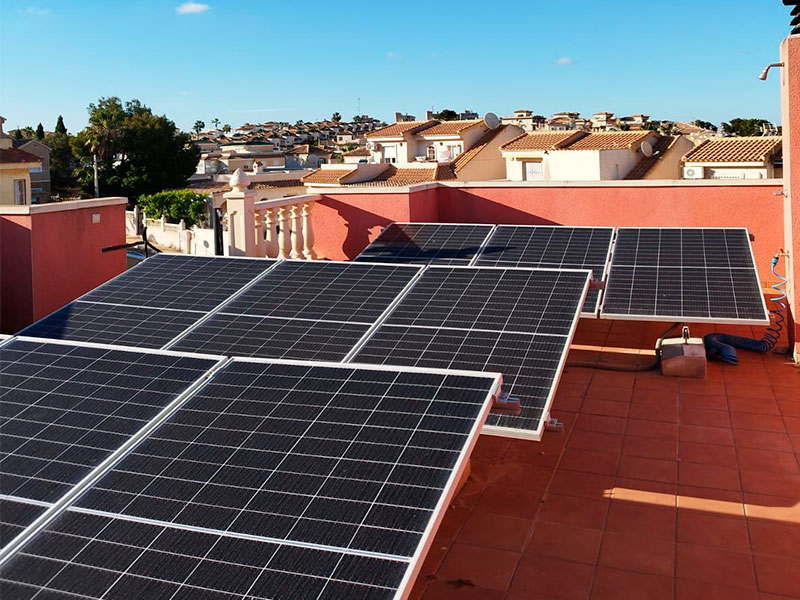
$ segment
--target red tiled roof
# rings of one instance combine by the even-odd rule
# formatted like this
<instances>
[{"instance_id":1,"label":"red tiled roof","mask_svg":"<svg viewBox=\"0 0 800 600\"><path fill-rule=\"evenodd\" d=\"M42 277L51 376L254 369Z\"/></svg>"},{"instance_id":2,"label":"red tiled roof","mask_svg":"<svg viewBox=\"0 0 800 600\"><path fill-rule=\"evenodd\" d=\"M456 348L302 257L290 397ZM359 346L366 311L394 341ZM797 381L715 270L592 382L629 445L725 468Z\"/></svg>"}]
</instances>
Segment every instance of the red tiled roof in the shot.
<instances>
[{"instance_id":1,"label":"red tiled roof","mask_svg":"<svg viewBox=\"0 0 800 600\"><path fill-rule=\"evenodd\" d=\"M231 187L228 182L222 181L197 181L189 184L186 189L191 190L199 194L210 194L229 191ZM258 182L252 182L248 185L248 189L255 190L264 190L291 187L303 187L302 179L286 179L284 180L277 180Z\"/></svg>"},{"instance_id":2,"label":"red tiled roof","mask_svg":"<svg viewBox=\"0 0 800 600\"><path fill-rule=\"evenodd\" d=\"M445 169L441 174L443 179L455 179L458 172L462 169L483 150L484 150L497 135L508 127L508 125L501 125L493 129L488 130L475 145L455 158L451 163L453 176L449 177Z\"/></svg>"},{"instance_id":3,"label":"red tiled roof","mask_svg":"<svg viewBox=\"0 0 800 600\"><path fill-rule=\"evenodd\" d=\"M734 163L743 162L764 162L769 157L781 149L782 140L781 136L766 136L764 137L742 137L718 138L706 140L688 152L683 158L683 162L700 162L713 163L730 162Z\"/></svg>"},{"instance_id":4,"label":"red tiled roof","mask_svg":"<svg viewBox=\"0 0 800 600\"><path fill-rule=\"evenodd\" d=\"M547 131L539 132L525 133L500 147L502 151L547 150L560 148L566 145L572 140L576 140L588 134L580 131L564 131L558 132Z\"/></svg>"},{"instance_id":5,"label":"red tiled roof","mask_svg":"<svg viewBox=\"0 0 800 600\"><path fill-rule=\"evenodd\" d=\"M329 155L332 153L316 146L312 146L308 144L304 144L302 145L297 145L286 151L286 154L320 154Z\"/></svg>"},{"instance_id":6,"label":"red tiled roof","mask_svg":"<svg viewBox=\"0 0 800 600\"><path fill-rule=\"evenodd\" d=\"M443 135L456 135L465 130L483 123L483 119L473 119L471 120L466 120L444 121L422 131L420 135L425 137Z\"/></svg>"},{"instance_id":7,"label":"red tiled roof","mask_svg":"<svg viewBox=\"0 0 800 600\"><path fill-rule=\"evenodd\" d=\"M566 146L561 149L568 150L600 150L623 149L630 148L647 137L655 137L655 133L651 131L638 131L634 132L605 132L591 133L580 139Z\"/></svg>"},{"instance_id":8,"label":"red tiled roof","mask_svg":"<svg viewBox=\"0 0 800 600\"><path fill-rule=\"evenodd\" d=\"M678 140L679 136L664 136L656 140L653 146L653 153L650 157L645 156L623 179L629 180L642 179L664 156L671 146Z\"/></svg>"},{"instance_id":9,"label":"red tiled roof","mask_svg":"<svg viewBox=\"0 0 800 600\"><path fill-rule=\"evenodd\" d=\"M349 184L353 186L380 187L404 187L410 185L435 181L436 178L437 166L432 164L430 168L405 168L389 165L389 167L371 181Z\"/></svg>"},{"instance_id":10,"label":"red tiled roof","mask_svg":"<svg viewBox=\"0 0 800 600\"><path fill-rule=\"evenodd\" d=\"M374 130L366 135L367 138L374 137L401 137L406 132L415 133L432 126L436 125L438 121L430 120L428 121L413 121L397 122L382 128Z\"/></svg>"},{"instance_id":11,"label":"red tiled roof","mask_svg":"<svg viewBox=\"0 0 800 600\"><path fill-rule=\"evenodd\" d=\"M303 177L301 180L304 184L339 184L343 178L351 173L355 170L356 165L353 165L349 168L323 169L319 169Z\"/></svg>"},{"instance_id":12,"label":"red tiled roof","mask_svg":"<svg viewBox=\"0 0 800 600\"><path fill-rule=\"evenodd\" d=\"M0 164L27 163L41 163L42 159L35 155L21 149L12 147L7 149L0 149Z\"/></svg>"},{"instance_id":13,"label":"red tiled roof","mask_svg":"<svg viewBox=\"0 0 800 600\"><path fill-rule=\"evenodd\" d=\"M367 148L362 146L347 152L343 153L343 156L353 156L351 157L360 156L370 156L370 152Z\"/></svg>"}]
</instances>

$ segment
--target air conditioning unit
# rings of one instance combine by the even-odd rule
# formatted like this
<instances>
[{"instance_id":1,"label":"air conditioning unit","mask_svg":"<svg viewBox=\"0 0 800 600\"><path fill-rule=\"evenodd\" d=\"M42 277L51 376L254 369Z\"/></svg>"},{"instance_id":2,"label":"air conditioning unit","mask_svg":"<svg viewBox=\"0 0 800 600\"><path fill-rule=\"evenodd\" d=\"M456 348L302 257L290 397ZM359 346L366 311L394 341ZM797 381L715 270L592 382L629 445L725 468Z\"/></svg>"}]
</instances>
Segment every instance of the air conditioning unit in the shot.
<instances>
[{"instance_id":1,"label":"air conditioning unit","mask_svg":"<svg viewBox=\"0 0 800 600\"><path fill-rule=\"evenodd\" d=\"M704 179L704 167L693 166L689 167L683 167L683 179Z\"/></svg>"}]
</instances>

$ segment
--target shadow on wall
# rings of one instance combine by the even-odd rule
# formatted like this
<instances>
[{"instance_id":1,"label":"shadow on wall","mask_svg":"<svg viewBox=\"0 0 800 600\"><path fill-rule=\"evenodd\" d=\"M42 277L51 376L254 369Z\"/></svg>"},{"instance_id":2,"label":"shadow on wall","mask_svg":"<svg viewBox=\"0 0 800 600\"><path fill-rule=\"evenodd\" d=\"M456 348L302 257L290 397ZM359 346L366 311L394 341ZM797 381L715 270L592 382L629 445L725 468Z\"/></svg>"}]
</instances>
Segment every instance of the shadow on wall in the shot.
<instances>
[{"instance_id":1,"label":"shadow on wall","mask_svg":"<svg viewBox=\"0 0 800 600\"><path fill-rule=\"evenodd\" d=\"M364 210L330 197L325 197L318 201L319 205L335 210L345 224L347 231L341 246L341 250L349 261L359 254L371 241L369 233L377 228L382 229L388 225L392 220L369 211Z\"/></svg>"},{"instance_id":2,"label":"shadow on wall","mask_svg":"<svg viewBox=\"0 0 800 600\"><path fill-rule=\"evenodd\" d=\"M453 191L447 190L446 194L440 194L444 189L439 189L439 212L443 217L441 222L485 223L494 224L527 225L563 225L564 223L554 221L528 213L469 192L467 187L456 190L458 197L454 197Z\"/></svg>"},{"instance_id":3,"label":"shadow on wall","mask_svg":"<svg viewBox=\"0 0 800 600\"><path fill-rule=\"evenodd\" d=\"M13 334L33 321L32 254L31 256L31 232L30 228L9 218L0 217L0 333Z\"/></svg>"}]
</instances>

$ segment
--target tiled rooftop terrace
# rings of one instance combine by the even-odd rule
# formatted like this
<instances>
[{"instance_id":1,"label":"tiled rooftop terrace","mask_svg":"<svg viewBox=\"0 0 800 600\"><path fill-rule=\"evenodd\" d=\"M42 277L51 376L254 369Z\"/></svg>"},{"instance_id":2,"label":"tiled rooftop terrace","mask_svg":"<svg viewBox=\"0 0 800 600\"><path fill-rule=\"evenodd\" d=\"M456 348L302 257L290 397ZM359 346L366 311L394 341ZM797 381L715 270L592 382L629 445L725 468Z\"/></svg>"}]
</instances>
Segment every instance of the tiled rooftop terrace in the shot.
<instances>
[{"instance_id":1,"label":"tiled rooftop terrace","mask_svg":"<svg viewBox=\"0 0 800 600\"><path fill-rule=\"evenodd\" d=\"M551 600L604 599L773 600L800 597L800 371L778 354L761 355L740 350L738 366L710 363L706 380L664 378L656 371L633 373L568 368L562 378L552 414L565 424L563 433L547 432L541 444L482 435L473 454L471 475L445 516L411 596L416 600ZM604 361L644 361L639 349L648 349L663 329L663 324L582 320L569 360L592 360L603 350ZM719 326L720 331L761 337L761 328ZM713 326L693 326L693 337L713 331Z\"/></svg>"}]
</instances>

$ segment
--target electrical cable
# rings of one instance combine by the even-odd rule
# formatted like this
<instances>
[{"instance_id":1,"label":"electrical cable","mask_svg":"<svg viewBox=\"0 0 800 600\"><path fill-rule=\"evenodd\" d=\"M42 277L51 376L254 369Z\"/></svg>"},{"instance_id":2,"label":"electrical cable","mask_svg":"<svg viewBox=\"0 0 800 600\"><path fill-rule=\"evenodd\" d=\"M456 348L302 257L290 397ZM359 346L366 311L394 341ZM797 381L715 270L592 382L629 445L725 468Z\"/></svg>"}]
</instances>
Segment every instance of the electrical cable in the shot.
<instances>
[{"instance_id":1,"label":"electrical cable","mask_svg":"<svg viewBox=\"0 0 800 600\"><path fill-rule=\"evenodd\" d=\"M566 363L565 367L574 367L598 369L603 370L629 372L640 372L652 370L658 367L661 361L661 343L665 337L675 329L681 325L677 322L673 324L658 337L656 347L656 355L653 361L648 363L633 365L627 365L608 363L579 362L579 361Z\"/></svg>"}]
</instances>

